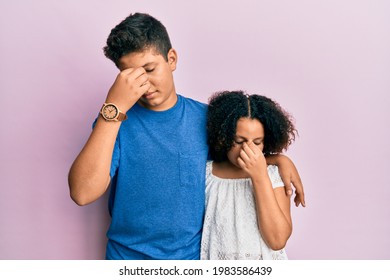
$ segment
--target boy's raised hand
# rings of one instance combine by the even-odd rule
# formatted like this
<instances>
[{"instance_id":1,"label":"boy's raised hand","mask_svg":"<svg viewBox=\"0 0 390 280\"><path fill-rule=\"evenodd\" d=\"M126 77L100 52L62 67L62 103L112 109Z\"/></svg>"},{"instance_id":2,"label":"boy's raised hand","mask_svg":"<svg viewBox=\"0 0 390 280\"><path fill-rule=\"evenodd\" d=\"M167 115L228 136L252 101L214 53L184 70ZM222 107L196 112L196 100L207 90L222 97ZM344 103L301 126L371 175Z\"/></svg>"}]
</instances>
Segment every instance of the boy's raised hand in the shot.
<instances>
[{"instance_id":1,"label":"boy's raised hand","mask_svg":"<svg viewBox=\"0 0 390 280\"><path fill-rule=\"evenodd\" d=\"M140 97L148 91L151 86L149 82L147 73L143 67L137 68L128 68L122 71L117 75L116 79L110 89L107 96L106 103L113 103L119 107L121 111L126 112L138 101Z\"/></svg>"}]
</instances>

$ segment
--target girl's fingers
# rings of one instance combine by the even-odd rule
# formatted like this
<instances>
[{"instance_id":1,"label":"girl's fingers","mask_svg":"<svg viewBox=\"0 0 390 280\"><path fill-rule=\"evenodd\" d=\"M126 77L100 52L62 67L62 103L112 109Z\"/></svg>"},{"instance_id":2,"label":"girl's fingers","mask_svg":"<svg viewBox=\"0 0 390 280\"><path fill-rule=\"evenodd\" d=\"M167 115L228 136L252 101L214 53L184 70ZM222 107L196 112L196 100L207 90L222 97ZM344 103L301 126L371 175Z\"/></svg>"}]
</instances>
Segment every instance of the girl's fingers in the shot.
<instances>
[{"instance_id":1,"label":"girl's fingers","mask_svg":"<svg viewBox=\"0 0 390 280\"><path fill-rule=\"evenodd\" d=\"M242 160L243 159L239 157L237 160L238 163L241 168L244 169L246 168L245 162Z\"/></svg>"},{"instance_id":2,"label":"girl's fingers","mask_svg":"<svg viewBox=\"0 0 390 280\"><path fill-rule=\"evenodd\" d=\"M245 149L243 149L245 148L241 149L240 154L240 158L244 161L242 162L246 163L250 161L250 157L247 153Z\"/></svg>"},{"instance_id":3,"label":"girl's fingers","mask_svg":"<svg viewBox=\"0 0 390 280\"><path fill-rule=\"evenodd\" d=\"M250 146L246 143L243 144L243 149L246 153L248 156L253 156L255 155Z\"/></svg>"},{"instance_id":4,"label":"girl's fingers","mask_svg":"<svg viewBox=\"0 0 390 280\"><path fill-rule=\"evenodd\" d=\"M255 157L258 156L261 152L262 154L262 152L257 145L256 145L252 142L250 142L250 143L246 145L250 150L254 157L255 155Z\"/></svg>"}]
</instances>

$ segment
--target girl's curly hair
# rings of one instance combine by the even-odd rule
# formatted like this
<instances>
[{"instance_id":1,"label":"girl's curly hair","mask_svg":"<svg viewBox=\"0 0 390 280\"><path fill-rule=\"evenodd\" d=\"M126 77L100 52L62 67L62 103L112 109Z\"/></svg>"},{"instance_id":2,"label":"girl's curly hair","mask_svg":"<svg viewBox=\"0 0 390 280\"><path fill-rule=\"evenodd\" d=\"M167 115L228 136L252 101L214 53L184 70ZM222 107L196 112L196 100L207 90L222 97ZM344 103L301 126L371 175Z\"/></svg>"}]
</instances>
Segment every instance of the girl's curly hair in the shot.
<instances>
[{"instance_id":1,"label":"girl's curly hair","mask_svg":"<svg viewBox=\"0 0 390 280\"><path fill-rule=\"evenodd\" d=\"M224 91L216 93L210 97L207 118L207 124L208 142L210 149L211 158L215 161L219 162L228 160L227 154L233 145L237 123L240 118L248 118L260 120L264 128L264 144L263 153L266 155L279 153L287 149L290 144L295 140L296 130L291 117L278 103L265 96L257 95L248 95L241 91Z\"/></svg>"}]
</instances>

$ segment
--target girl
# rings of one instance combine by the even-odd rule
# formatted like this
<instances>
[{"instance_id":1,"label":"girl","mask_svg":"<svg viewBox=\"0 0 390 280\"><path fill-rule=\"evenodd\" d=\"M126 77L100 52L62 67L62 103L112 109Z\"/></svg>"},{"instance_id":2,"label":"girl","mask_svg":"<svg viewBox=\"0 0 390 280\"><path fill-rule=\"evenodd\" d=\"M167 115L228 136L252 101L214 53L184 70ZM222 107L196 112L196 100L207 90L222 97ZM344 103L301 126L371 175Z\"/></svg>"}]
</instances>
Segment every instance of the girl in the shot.
<instances>
[{"instance_id":1,"label":"girl","mask_svg":"<svg viewBox=\"0 0 390 280\"><path fill-rule=\"evenodd\" d=\"M290 198L285 193L283 184L276 165L267 166L265 156L284 151L295 139L296 130L289 115L277 103L266 97L258 95L249 96L240 91L230 92L226 91L215 94L210 100L207 123L208 139L212 161L207 162L206 181L206 211L202 236L201 259L287 259L284 247L292 232L292 224L290 212Z\"/></svg>"}]
</instances>

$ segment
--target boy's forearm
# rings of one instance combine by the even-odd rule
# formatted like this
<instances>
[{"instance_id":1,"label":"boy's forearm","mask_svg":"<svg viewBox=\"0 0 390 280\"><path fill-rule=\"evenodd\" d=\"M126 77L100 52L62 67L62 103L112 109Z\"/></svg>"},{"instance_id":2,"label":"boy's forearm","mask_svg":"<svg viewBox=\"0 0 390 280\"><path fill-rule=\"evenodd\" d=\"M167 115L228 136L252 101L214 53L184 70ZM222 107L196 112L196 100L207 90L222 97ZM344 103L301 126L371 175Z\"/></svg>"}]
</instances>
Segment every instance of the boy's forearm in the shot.
<instances>
[{"instance_id":1,"label":"boy's forearm","mask_svg":"<svg viewBox=\"0 0 390 280\"><path fill-rule=\"evenodd\" d=\"M265 158L268 166L269 165L275 165L279 166L281 163L287 159L287 157L281 154L272 154L274 155L269 155L265 156Z\"/></svg>"},{"instance_id":2,"label":"boy's forearm","mask_svg":"<svg viewBox=\"0 0 390 280\"><path fill-rule=\"evenodd\" d=\"M120 126L120 122L106 122L100 116L95 127L84 147L74 162L70 170L68 179L71 198L79 205L85 205L94 201L104 194L108 187L110 180L110 175L109 177L113 151L117 134Z\"/></svg>"}]
</instances>

